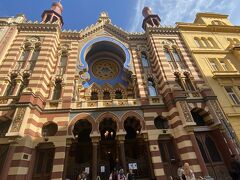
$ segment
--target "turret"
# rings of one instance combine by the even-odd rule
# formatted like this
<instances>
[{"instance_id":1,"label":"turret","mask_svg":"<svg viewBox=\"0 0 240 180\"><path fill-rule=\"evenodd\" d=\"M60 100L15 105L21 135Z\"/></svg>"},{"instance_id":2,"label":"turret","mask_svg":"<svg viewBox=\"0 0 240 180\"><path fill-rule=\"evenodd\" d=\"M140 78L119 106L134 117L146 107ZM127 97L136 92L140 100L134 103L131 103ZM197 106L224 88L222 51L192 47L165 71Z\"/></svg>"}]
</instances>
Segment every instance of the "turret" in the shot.
<instances>
[{"instance_id":1,"label":"turret","mask_svg":"<svg viewBox=\"0 0 240 180\"><path fill-rule=\"evenodd\" d=\"M142 11L142 16L143 14L144 18L142 25L142 27L145 31L147 26L154 27L159 27L160 25L161 20L159 16L154 14L152 14L152 12L151 8L147 7L144 7Z\"/></svg>"},{"instance_id":2,"label":"turret","mask_svg":"<svg viewBox=\"0 0 240 180\"><path fill-rule=\"evenodd\" d=\"M49 10L45 10L42 15L42 22L47 23L53 23L58 22L60 25L62 27L64 23L63 22L62 14L63 10L63 7L61 3L59 2L54 2L52 5L51 9Z\"/></svg>"}]
</instances>

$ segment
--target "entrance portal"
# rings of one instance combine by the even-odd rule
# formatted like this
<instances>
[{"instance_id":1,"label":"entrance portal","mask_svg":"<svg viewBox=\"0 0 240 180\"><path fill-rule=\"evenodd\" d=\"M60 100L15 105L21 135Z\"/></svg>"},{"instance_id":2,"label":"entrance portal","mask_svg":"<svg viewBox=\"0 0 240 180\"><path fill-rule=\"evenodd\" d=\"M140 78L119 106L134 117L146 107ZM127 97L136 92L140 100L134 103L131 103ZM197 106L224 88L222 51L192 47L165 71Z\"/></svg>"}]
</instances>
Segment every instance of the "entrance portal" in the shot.
<instances>
[{"instance_id":1,"label":"entrance portal","mask_svg":"<svg viewBox=\"0 0 240 180\"><path fill-rule=\"evenodd\" d=\"M210 176L217 180L229 180L231 179L229 175L228 170L224 163L222 156L213 139L211 135L211 132L196 132L195 134L197 142L203 158L204 160Z\"/></svg>"},{"instance_id":2,"label":"entrance portal","mask_svg":"<svg viewBox=\"0 0 240 180\"><path fill-rule=\"evenodd\" d=\"M106 118L100 123L99 128L99 130L101 134L101 139L100 143L99 156L98 170L98 174L101 178L102 179L107 179L112 171L119 168L118 153L117 145L115 139L116 135L117 125L115 121L114 121L110 118Z\"/></svg>"},{"instance_id":3,"label":"entrance portal","mask_svg":"<svg viewBox=\"0 0 240 180\"><path fill-rule=\"evenodd\" d=\"M91 178L92 172L91 173L92 159L92 145L90 135L92 128L91 123L90 123L86 120L79 120L74 126L73 133L75 138L70 148L68 156L68 160L66 177L67 179L76 180L79 174L84 171L88 173L89 174L89 178Z\"/></svg>"}]
</instances>

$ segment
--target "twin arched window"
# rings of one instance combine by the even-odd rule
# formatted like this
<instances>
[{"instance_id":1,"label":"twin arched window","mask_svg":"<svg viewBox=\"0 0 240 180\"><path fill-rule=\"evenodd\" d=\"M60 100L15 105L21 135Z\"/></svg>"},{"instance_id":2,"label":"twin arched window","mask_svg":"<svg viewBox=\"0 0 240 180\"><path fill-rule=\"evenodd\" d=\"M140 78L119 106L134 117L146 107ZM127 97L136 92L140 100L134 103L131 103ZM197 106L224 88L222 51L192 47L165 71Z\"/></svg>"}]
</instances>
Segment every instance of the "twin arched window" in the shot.
<instances>
[{"instance_id":1,"label":"twin arched window","mask_svg":"<svg viewBox=\"0 0 240 180\"><path fill-rule=\"evenodd\" d=\"M201 38L197 37L194 37L194 41L197 47L200 48L219 48L217 44L212 37L199 37Z\"/></svg>"},{"instance_id":2,"label":"twin arched window","mask_svg":"<svg viewBox=\"0 0 240 180\"><path fill-rule=\"evenodd\" d=\"M172 51L171 52L168 48L164 48L164 53L166 58L170 65L172 69L175 69L179 67L179 68L184 69L185 69L185 66L182 60L182 58L179 51L175 48L174 47Z\"/></svg>"}]
</instances>

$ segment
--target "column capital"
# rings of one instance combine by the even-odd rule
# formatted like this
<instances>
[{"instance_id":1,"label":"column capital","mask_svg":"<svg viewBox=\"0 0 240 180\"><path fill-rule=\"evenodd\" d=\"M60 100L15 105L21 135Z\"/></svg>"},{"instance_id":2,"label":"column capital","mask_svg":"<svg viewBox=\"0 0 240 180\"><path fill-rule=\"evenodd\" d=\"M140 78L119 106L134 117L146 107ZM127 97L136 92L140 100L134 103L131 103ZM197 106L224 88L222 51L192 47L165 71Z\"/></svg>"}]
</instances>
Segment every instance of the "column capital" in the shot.
<instances>
[{"instance_id":1,"label":"column capital","mask_svg":"<svg viewBox=\"0 0 240 180\"><path fill-rule=\"evenodd\" d=\"M96 145L98 144L100 140L100 136L91 136L90 134L90 138L91 138L93 144Z\"/></svg>"},{"instance_id":2,"label":"column capital","mask_svg":"<svg viewBox=\"0 0 240 180\"><path fill-rule=\"evenodd\" d=\"M125 141L126 132L120 132L122 133L118 133L116 136L116 138L120 143Z\"/></svg>"}]
</instances>

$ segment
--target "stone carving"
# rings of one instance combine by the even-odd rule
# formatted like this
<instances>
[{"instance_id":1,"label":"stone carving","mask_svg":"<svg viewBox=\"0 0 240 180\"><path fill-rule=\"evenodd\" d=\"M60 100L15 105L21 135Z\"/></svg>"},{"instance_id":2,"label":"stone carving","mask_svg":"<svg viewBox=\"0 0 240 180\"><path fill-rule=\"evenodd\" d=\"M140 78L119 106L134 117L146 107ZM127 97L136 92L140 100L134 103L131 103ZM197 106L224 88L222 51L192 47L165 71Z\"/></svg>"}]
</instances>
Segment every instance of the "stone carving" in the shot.
<instances>
[{"instance_id":1,"label":"stone carving","mask_svg":"<svg viewBox=\"0 0 240 180\"><path fill-rule=\"evenodd\" d=\"M216 114L218 119L220 120L224 120L225 119L223 114L219 106L215 100L211 100L213 101L210 101Z\"/></svg>"},{"instance_id":2,"label":"stone carving","mask_svg":"<svg viewBox=\"0 0 240 180\"><path fill-rule=\"evenodd\" d=\"M20 130L22 123L23 119L26 109L27 108L19 108L17 111L17 113L14 120L13 121L12 127L10 132L18 132Z\"/></svg>"},{"instance_id":3,"label":"stone carving","mask_svg":"<svg viewBox=\"0 0 240 180\"><path fill-rule=\"evenodd\" d=\"M185 103L187 102L181 101L179 102L181 107L182 107L183 113L186 120L186 122L193 122L193 119L188 107L189 106Z\"/></svg>"}]
</instances>

